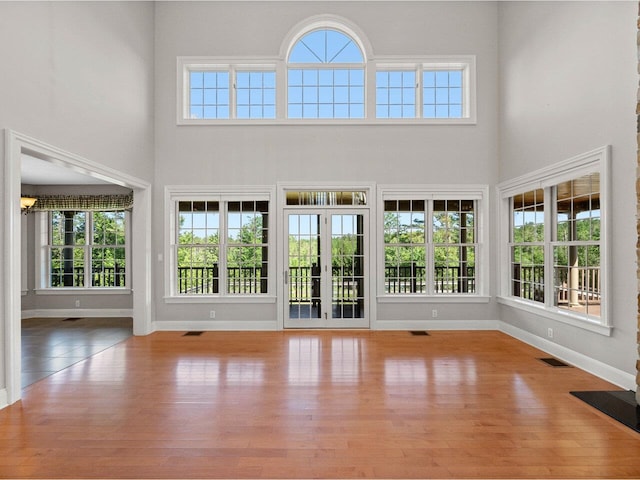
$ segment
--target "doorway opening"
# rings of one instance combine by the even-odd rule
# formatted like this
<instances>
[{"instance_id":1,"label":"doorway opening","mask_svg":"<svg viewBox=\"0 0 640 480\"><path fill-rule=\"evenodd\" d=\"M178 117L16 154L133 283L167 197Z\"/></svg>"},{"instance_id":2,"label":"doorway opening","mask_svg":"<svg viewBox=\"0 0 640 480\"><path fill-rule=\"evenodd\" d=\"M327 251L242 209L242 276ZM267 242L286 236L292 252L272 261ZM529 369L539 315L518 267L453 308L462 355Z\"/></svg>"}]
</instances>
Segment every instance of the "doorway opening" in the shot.
<instances>
[{"instance_id":1,"label":"doorway opening","mask_svg":"<svg viewBox=\"0 0 640 480\"><path fill-rule=\"evenodd\" d=\"M369 211L366 207L366 193L359 191L340 192L324 191L287 193L287 204L296 207L286 209L284 217L285 236L284 313L284 328L368 328L370 323L369 306Z\"/></svg>"}]
</instances>

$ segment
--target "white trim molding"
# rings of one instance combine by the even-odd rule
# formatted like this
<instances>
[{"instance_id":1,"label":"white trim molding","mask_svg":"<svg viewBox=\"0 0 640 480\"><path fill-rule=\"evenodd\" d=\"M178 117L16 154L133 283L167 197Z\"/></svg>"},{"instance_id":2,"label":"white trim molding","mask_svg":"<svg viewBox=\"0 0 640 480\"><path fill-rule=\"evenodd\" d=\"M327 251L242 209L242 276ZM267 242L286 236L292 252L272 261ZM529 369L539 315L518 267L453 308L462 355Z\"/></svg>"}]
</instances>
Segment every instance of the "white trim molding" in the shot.
<instances>
[{"instance_id":1,"label":"white trim molding","mask_svg":"<svg viewBox=\"0 0 640 480\"><path fill-rule=\"evenodd\" d=\"M284 37L278 52L271 56L238 57L224 56L178 56L176 72L176 125L341 125L472 125L477 123L476 78L476 56L467 54L439 55L387 55L376 57L373 48L364 31L348 19L335 15L323 14L310 17L296 24ZM288 60L291 50L299 39L312 31L325 28L334 29L350 37L363 53L363 62L356 66L364 70L364 118L288 118ZM380 69L408 69L416 72L416 116L409 118L377 118L376 105L376 72ZM236 72L243 70L267 70L275 73L275 118L235 118ZM229 73L229 118L190 118L190 71L221 71ZM462 115L458 117L423 117L423 72L432 70L456 70L462 72ZM355 64L344 64L345 68L356 67ZM303 68L310 68L310 64L298 64Z\"/></svg>"},{"instance_id":2,"label":"white trim molding","mask_svg":"<svg viewBox=\"0 0 640 480\"><path fill-rule=\"evenodd\" d=\"M235 320L231 321L217 320L209 320L205 321L201 320L177 320L175 321L158 321L154 323L155 331L235 331L273 331L278 330L278 324L276 320Z\"/></svg>"},{"instance_id":3,"label":"white trim molding","mask_svg":"<svg viewBox=\"0 0 640 480\"><path fill-rule=\"evenodd\" d=\"M503 321L502 320L499 324L499 330L506 334L572 365L627 390L636 390L636 385L635 375L623 371L563 346L540 337Z\"/></svg>"},{"instance_id":4,"label":"white trim molding","mask_svg":"<svg viewBox=\"0 0 640 480\"><path fill-rule=\"evenodd\" d=\"M610 288L610 265L611 265L609 212L610 208L610 180L611 146L607 145L581 154L501 183L496 187L498 260L496 266L498 273L497 302L566 324L610 337L613 327L609 294ZM559 308L554 305L553 296L554 267L552 263L553 257L553 248L557 243L551 233L554 223L554 187L561 183L573 180L591 173L599 173L600 182L600 237L597 241L600 248L600 274L601 298L600 317L589 316ZM545 259L544 282L545 298L544 302L524 299L511 295L511 253L510 246L511 216L510 199L529 190L544 189L544 204L545 226L544 241L536 243L544 247Z\"/></svg>"},{"instance_id":5,"label":"white trim molding","mask_svg":"<svg viewBox=\"0 0 640 480\"><path fill-rule=\"evenodd\" d=\"M32 309L30 310L23 310L21 313L21 319L36 318L68 318L72 317L91 318L108 318L133 317L133 309Z\"/></svg>"},{"instance_id":6,"label":"white trim molding","mask_svg":"<svg viewBox=\"0 0 640 480\"><path fill-rule=\"evenodd\" d=\"M138 335L150 333L153 306L151 300L151 195L151 183L71 153L10 129L5 129L4 192L2 214L3 221L2 252L3 258L7 260L3 272L4 303L2 307L4 356L0 364L4 369L6 404L13 404L21 398L21 336L20 325L22 316L21 307L21 282L14 280L21 277L21 230L20 226L21 160L22 154L28 154L71 170L131 189L134 193L134 203L131 241L133 269L137 274L132 277L134 334ZM80 311L74 309L73 317Z\"/></svg>"}]
</instances>

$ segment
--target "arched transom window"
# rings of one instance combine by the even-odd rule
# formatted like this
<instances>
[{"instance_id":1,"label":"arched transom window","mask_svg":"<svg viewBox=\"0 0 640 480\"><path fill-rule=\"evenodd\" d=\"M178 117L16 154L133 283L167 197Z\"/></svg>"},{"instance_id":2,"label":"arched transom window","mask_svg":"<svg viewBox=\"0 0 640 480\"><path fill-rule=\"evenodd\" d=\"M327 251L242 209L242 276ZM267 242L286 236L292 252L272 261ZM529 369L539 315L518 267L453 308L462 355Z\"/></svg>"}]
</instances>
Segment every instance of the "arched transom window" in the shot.
<instances>
[{"instance_id":1,"label":"arched transom window","mask_svg":"<svg viewBox=\"0 0 640 480\"><path fill-rule=\"evenodd\" d=\"M285 37L276 56L242 57L178 57L178 124L237 124L408 124L412 123L435 124L476 124L475 91L475 56L471 55L394 55L376 56L364 32L348 20L332 15L319 15L300 22Z\"/></svg>"},{"instance_id":2,"label":"arched transom window","mask_svg":"<svg viewBox=\"0 0 640 480\"><path fill-rule=\"evenodd\" d=\"M311 31L300 37L290 50L288 61L287 93L288 117L293 119L364 118L365 114L365 65L363 53L360 48L350 36L335 29L325 28Z\"/></svg>"}]
</instances>

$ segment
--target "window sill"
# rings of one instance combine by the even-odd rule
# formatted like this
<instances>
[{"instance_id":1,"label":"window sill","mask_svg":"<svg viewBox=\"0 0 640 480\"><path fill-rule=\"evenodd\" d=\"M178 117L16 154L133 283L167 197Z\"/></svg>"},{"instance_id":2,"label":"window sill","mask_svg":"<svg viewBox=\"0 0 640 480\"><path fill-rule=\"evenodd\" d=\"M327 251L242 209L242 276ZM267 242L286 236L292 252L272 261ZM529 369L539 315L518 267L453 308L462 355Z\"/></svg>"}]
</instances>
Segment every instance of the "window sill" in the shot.
<instances>
[{"instance_id":1,"label":"window sill","mask_svg":"<svg viewBox=\"0 0 640 480\"><path fill-rule=\"evenodd\" d=\"M273 296L261 295L248 295L226 296L202 295L186 295L182 296L164 296L164 303L187 304L191 303L224 304L276 304L277 298Z\"/></svg>"},{"instance_id":2,"label":"window sill","mask_svg":"<svg viewBox=\"0 0 640 480\"><path fill-rule=\"evenodd\" d=\"M459 304L463 303L478 304L484 304L489 303L491 296L475 295L472 295L399 295L380 295L377 297L378 303L455 303Z\"/></svg>"},{"instance_id":3,"label":"window sill","mask_svg":"<svg viewBox=\"0 0 640 480\"><path fill-rule=\"evenodd\" d=\"M33 291L37 295L109 295L127 295L132 293L131 289L127 288L91 288L69 287L59 288L37 289Z\"/></svg>"},{"instance_id":4,"label":"window sill","mask_svg":"<svg viewBox=\"0 0 640 480\"><path fill-rule=\"evenodd\" d=\"M498 303L509 306L559 322L579 328L605 336L611 336L613 327L585 317L575 315L557 308L534 304L531 302L520 300L510 297L498 296Z\"/></svg>"}]
</instances>

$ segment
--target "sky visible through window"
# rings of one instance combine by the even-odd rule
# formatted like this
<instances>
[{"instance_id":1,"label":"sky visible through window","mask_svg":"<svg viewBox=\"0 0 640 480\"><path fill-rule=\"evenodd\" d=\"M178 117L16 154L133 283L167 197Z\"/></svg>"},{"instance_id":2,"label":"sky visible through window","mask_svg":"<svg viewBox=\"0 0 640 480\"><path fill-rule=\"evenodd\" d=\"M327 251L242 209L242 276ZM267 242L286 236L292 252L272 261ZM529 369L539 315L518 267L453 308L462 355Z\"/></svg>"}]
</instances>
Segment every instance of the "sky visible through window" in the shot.
<instances>
[{"instance_id":1,"label":"sky visible through window","mask_svg":"<svg viewBox=\"0 0 640 480\"><path fill-rule=\"evenodd\" d=\"M299 68L288 68L288 118L364 118L364 69L362 52L351 38L340 32L328 29L311 31L302 37L294 46L289 57L289 65L299 65Z\"/></svg>"},{"instance_id":2,"label":"sky visible through window","mask_svg":"<svg viewBox=\"0 0 640 480\"><path fill-rule=\"evenodd\" d=\"M350 36L337 30L326 28L308 32L295 42L287 60L286 87L278 89L275 68L253 70L233 67L189 72L189 119L277 119L276 94L286 95L286 119L361 119L370 116L380 119L395 119L424 118L429 119L464 118L464 74L461 68L444 69L418 65L412 69L378 68L375 77L375 113L365 113L365 59L360 47Z\"/></svg>"}]
</instances>

